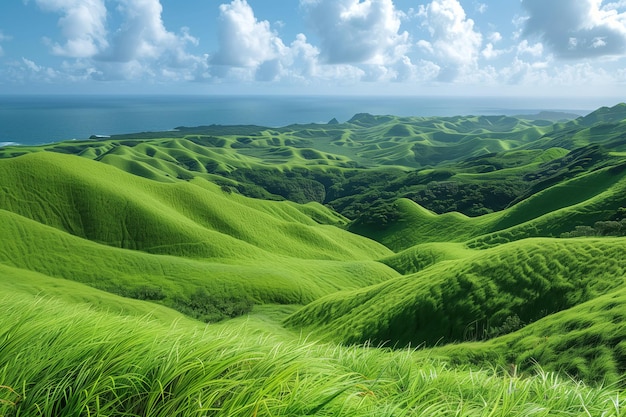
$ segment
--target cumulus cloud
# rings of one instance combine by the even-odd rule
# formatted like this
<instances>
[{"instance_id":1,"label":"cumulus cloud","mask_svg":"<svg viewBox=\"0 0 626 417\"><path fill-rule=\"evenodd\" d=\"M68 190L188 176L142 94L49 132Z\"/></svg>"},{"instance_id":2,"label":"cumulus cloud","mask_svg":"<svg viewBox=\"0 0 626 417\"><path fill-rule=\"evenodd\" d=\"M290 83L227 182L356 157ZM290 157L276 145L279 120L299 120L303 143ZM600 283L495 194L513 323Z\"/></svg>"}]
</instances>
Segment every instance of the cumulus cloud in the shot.
<instances>
[{"instance_id":1,"label":"cumulus cloud","mask_svg":"<svg viewBox=\"0 0 626 417\"><path fill-rule=\"evenodd\" d=\"M489 41L494 44L501 41L503 39L501 34L498 32L492 32L488 37Z\"/></svg>"},{"instance_id":2,"label":"cumulus cloud","mask_svg":"<svg viewBox=\"0 0 626 417\"><path fill-rule=\"evenodd\" d=\"M212 59L212 64L240 67L255 67L265 62L274 60L285 53L285 46L279 36L272 31L268 21L257 21L253 10L245 0L234 0L230 3L220 5L220 16L218 26L219 49Z\"/></svg>"},{"instance_id":3,"label":"cumulus cloud","mask_svg":"<svg viewBox=\"0 0 626 417\"><path fill-rule=\"evenodd\" d=\"M51 44L52 52L57 55L75 58L92 57L107 46L106 15L107 11L103 0L36 0L37 5L43 10L62 14L62 17L57 22L66 41L63 45L56 43Z\"/></svg>"},{"instance_id":4,"label":"cumulus cloud","mask_svg":"<svg viewBox=\"0 0 626 417\"><path fill-rule=\"evenodd\" d=\"M421 48L436 57L441 68L439 78L443 81L452 81L462 72L476 66L482 43L482 34L474 29L474 21L467 18L464 10L458 0L434 0L426 6L420 6L419 15L424 19L424 23L431 35L431 40L420 40L418 44Z\"/></svg>"},{"instance_id":5,"label":"cumulus cloud","mask_svg":"<svg viewBox=\"0 0 626 417\"><path fill-rule=\"evenodd\" d=\"M613 89L615 85L624 81L623 75L619 71L611 72L586 62L560 64L549 57L545 60L530 62L516 57L509 66L499 69L498 74L498 82L510 85L539 87L547 91L554 89L561 92L563 87L575 86L578 93L585 91L597 93L598 89L609 87ZM570 87L567 91L573 91Z\"/></svg>"},{"instance_id":6,"label":"cumulus cloud","mask_svg":"<svg viewBox=\"0 0 626 417\"><path fill-rule=\"evenodd\" d=\"M415 68L409 59L401 55L396 57L397 49L385 50L382 46L367 50L367 55L359 55L357 62L329 62L328 57L324 57L323 49L309 43L306 36L301 33L296 35L296 39L287 45L272 28L269 22L257 19L251 6L244 0L234 0L229 3L220 5L220 16L218 29L219 49L211 59L211 73L216 77L224 80L269 82L274 81L295 82L309 84L321 81L333 81L350 84L359 81L399 80L410 75ZM363 9L346 8L352 15L345 18L354 24L354 13L369 17L374 4L369 4ZM330 3L314 2L309 1L304 7L329 7ZM380 21L377 16L374 20L374 26ZM383 41L380 45L389 45ZM386 59L377 59L384 55ZM362 45L368 45L365 40ZM335 48L332 53L338 53Z\"/></svg>"},{"instance_id":7,"label":"cumulus cloud","mask_svg":"<svg viewBox=\"0 0 626 417\"><path fill-rule=\"evenodd\" d=\"M505 51L503 50L496 49L492 43L488 43L485 47L481 52L481 55L486 59L493 59L505 53Z\"/></svg>"},{"instance_id":8,"label":"cumulus cloud","mask_svg":"<svg viewBox=\"0 0 626 417\"><path fill-rule=\"evenodd\" d=\"M524 39L517 47L517 51L518 55L526 54L535 57L542 57L544 50L543 44L539 42L532 45L529 44L528 40Z\"/></svg>"},{"instance_id":9,"label":"cumulus cloud","mask_svg":"<svg viewBox=\"0 0 626 417\"><path fill-rule=\"evenodd\" d=\"M522 4L529 14L525 22L525 28L524 32L526 36L538 36L545 45L558 57L568 59L577 59L593 57L622 55L626 53L626 14L617 12L619 8L623 6L622 2L610 3L602 8L602 0L552 0L548 2L544 0L523 0Z\"/></svg>"},{"instance_id":10,"label":"cumulus cloud","mask_svg":"<svg viewBox=\"0 0 626 417\"><path fill-rule=\"evenodd\" d=\"M114 61L127 62L134 60L149 60L162 59L170 66L182 66L188 57L185 51L186 43L197 44L197 39L191 36L187 29L183 28L180 35L167 30L162 20L162 6L159 0L118 0L117 10L124 16L124 21L121 27L114 33L110 48L103 53L100 58Z\"/></svg>"},{"instance_id":11,"label":"cumulus cloud","mask_svg":"<svg viewBox=\"0 0 626 417\"><path fill-rule=\"evenodd\" d=\"M286 67L290 68L292 75L298 78L304 78L302 79L312 78L320 75L319 57L320 53L319 49L308 42L306 36L303 34L298 34L295 40L290 45L284 60Z\"/></svg>"},{"instance_id":12,"label":"cumulus cloud","mask_svg":"<svg viewBox=\"0 0 626 417\"><path fill-rule=\"evenodd\" d=\"M275 81L281 79L297 79L303 82L312 77L321 76L322 72L319 65L319 49L308 43L306 36L302 34L298 34L293 42L287 46L276 32L272 28L268 21L257 19L251 6L244 0L234 0L229 3L220 5L220 15L218 25L218 51L211 58L211 73L217 78L229 80L238 80Z\"/></svg>"},{"instance_id":13,"label":"cumulus cloud","mask_svg":"<svg viewBox=\"0 0 626 417\"><path fill-rule=\"evenodd\" d=\"M33 61L22 57L21 67L22 71L30 73L31 77L30 78L35 80L47 82L51 82L59 78L60 75L59 72L51 68L38 65Z\"/></svg>"},{"instance_id":14,"label":"cumulus cloud","mask_svg":"<svg viewBox=\"0 0 626 417\"><path fill-rule=\"evenodd\" d=\"M389 62L401 60L403 56L409 47L409 34L405 31L400 33L402 13L396 9L392 0L301 0L300 4L308 16L309 23L320 39L321 60L329 64L363 64L384 65Z\"/></svg>"},{"instance_id":15,"label":"cumulus cloud","mask_svg":"<svg viewBox=\"0 0 626 417\"><path fill-rule=\"evenodd\" d=\"M67 71L79 69L95 79L132 79L144 76L168 79L190 79L195 77L195 73L206 70L206 56L193 56L185 51L188 44L196 45L198 41L183 27L179 34L166 30L161 16L163 10L160 0L117 0L113 1L97 0L35 0L36 4L45 11L61 14L58 22L64 41L60 43L47 40L53 54L76 59L72 65L65 64ZM110 32L107 27L107 5L114 6L122 21L121 26Z\"/></svg>"},{"instance_id":16,"label":"cumulus cloud","mask_svg":"<svg viewBox=\"0 0 626 417\"><path fill-rule=\"evenodd\" d=\"M502 35L498 32L493 32L486 37L489 41L481 52L482 57L488 60L494 59L508 52L508 50L504 49L496 49L495 44L502 41Z\"/></svg>"}]
</instances>

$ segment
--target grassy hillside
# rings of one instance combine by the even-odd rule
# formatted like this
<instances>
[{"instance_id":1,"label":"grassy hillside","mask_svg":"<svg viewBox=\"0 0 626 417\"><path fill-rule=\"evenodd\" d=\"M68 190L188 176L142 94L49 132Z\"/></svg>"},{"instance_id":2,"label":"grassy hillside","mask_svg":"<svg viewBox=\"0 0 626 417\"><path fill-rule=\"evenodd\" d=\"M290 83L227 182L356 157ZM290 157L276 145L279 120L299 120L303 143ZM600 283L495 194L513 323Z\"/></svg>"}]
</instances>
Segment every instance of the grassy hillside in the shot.
<instances>
[{"instance_id":1,"label":"grassy hillside","mask_svg":"<svg viewBox=\"0 0 626 417\"><path fill-rule=\"evenodd\" d=\"M626 203L623 197L626 193L626 163L618 166L599 169L562 182L537 193L506 210L477 217L468 217L458 213L448 213L437 215L414 203L405 199L396 201L388 210L387 217L392 220L385 223L371 221L368 216L351 225L350 230L377 240L393 250L403 250L420 243L431 242L469 242L469 246L479 248L488 247L529 237L557 237L572 230L578 225L589 225L612 218Z\"/></svg>"},{"instance_id":2,"label":"grassy hillside","mask_svg":"<svg viewBox=\"0 0 626 417\"><path fill-rule=\"evenodd\" d=\"M173 182L202 178L247 196L266 199L285 199L302 203L314 201L328 205L352 220L365 215L377 205L390 203L400 197L410 199L436 213L456 211L473 216L501 210L555 184L596 168L620 164L626 126L617 122L626 116L623 106L618 105L569 122L552 123L546 120L498 116L414 117L375 116L360 113L344 124L315 124L268 128L256 126L208 126L193 128L180 127L176 131L120 135L112 138L65 142L34 147L0 147L0 158L10 158L26 153L46 151L73 154L109 164L131 173L162 182Z\"/></svg>"},{"instance_id":3,"label":"grassy hillside","mask_svg":"<svg viewBox=\"0 0 626 417\"><path fill-rule=\"evenodd\" d=\"M0 263L0 293L15 296L33 296L50 300L55 299L69 305L75 305L80 304L88 306L95 311L153 319L165 323L181 322L191 326L200 324L189 317L174 310L152 302L123 297L70 280L61 278L56 278L29 270L11 267Z\"/></svg>"},{"instance_id":4,"label":"grassy hillside","mask_svg":"<svg viewBox=\"0 0 626 417\"><path fill-rule=\"evenodd\" d=\"M78 157L51 153L38 153L0 162L0 173L4 180L0 203L0 218L3 225L3 235L0 241L0 262L10 266L79 282L127 297L156 301L205 320L242 313L252 303L280 303L303 304L339 289L354 288L379 282L397 275L393 270L373 260L392 252L377 243L349 233L335 226L344 223L343 218L318 205L299 206L293 203L254 200L224 192L216 186L199 179L191 183L165 184L137 177L114 168ZM213 311L204 304L216 304L223 299L229 300L227 304Z\"/></svg>"},{"instance_id":5,"label":"grassy hillside","mask_svg":"<svg viewBox=\"0 0 626 417\"><path fill-rule=\"evenodd\" d=\"M410 351L342 347L290 340L279 342L272 336L251 336L235 328L225 331L200 330L179 324L171 326L144 319L129 318L46 300L19 296L0 299L0 307L5 312L0 319L0 336L2 351L0 358L0 414L7 415L73 416L78 415L189 416L283 416L306 415L364 416L453 415L478 416L520 416L621 415L626 405L615 388L593 389L545 372L526 379L493 371L473 371L463 368L451 369L439 361L419 359Z\"/></svg>"},{"instance_id":6,"label":"grassy hillside","mask_svg":"<svg viewBox=\"0 0 626 417\"><path fill-rule=\"evenodd\" d=\"M373 201L387 200L391 197L406 196L428 206L446 211L454 209L451 204L439 205L443 198L429 199L425 192L427 182L414 183L410 172L427 170L437 165L511 152L537 140L554 129L552 125L512 117L470 117L434 118L379 116L360 114L343 124L321 125L294 125L281 128L267 128L252 126L209 126L194 128L180 128L176 131L150 134L119 135L112 138L65 142L35 147L0 147L0 158L10 158L26 153L45 151L74 154L109 164L136 175L163 182L204 178L251 197L270 199L286 199L303 203L313 201L328 204L352 219L366 211ZM524 192L529 184L513 183L506 187L494 201L482 201L494 191L478 189L482 197L472 199L457 209L472 214L482 209L499 210ZM488 165L474 164L465 169L469 172L484 171ZM382 171L386 177L383 182L372 184ZM361 184L376 188L376 193L361 189ZM476 184L476 178L469 182L459 176L463 184ZM389 180L394 182L392 189L386 190ZM534 166L530 156L526 162ZM492 164L499 166L500 162L492 160ZM510 164L503 155L504 165ZM362 183L360 175L368 177ZM439 181L440 175L430 180Z\"/></svg>"},{"instance_id":7,"label":"grassy hillside","mask_svg":"<svg viewBox=\"0 0 626 417\"><path fill-rule=\"evenodd\" d=\"M454 363L463 364L471 363L483 365L498 362L518 365L520 369L531 370L538 364L548 369L599 383L623 382L623 376L626 372L626 350L624 324L626 312L626 291L622 286L615 290L569 309L548 316L503 336L484 342L467 343L440 347L428 353L431 355L446 358Z\"/></svg>"},{"instance_id":8,"label":"grassy hillside","mask_svg":"<svg viewBox=\"0 0 626 417\"><path fill-rule=\"evenodd\" d=\"M0 165L0 171L5 189L0 201L0 206L4 209L83 238L112 246L167 254L209 257L237 257L256 258L265 256L259 249L267 250L277 254L326 259L368 259L386 252L373 243L342 232L338 229L320 226L295 205L288 203L261 203L222 192L218 187L205 184L200 187L184 182L169 185L147 180L80 158L51 153L38 153L4 161ZM333 224L340 224L343 219L320 207L318 219L324 219ZM342 245L336 244L337 234L341 235Z\"/></svg>"},{"instance_id":9,"label":"grassy hillside","mask_svg":"<svg viewBox=\"0 0 626 417\"><path fill-rule=\"evenodd\" d=\"M0 416L280 415L473 416L624 415L624 294L626 274L626 107L619 105L573 120L524 116L402 117L358 114L346 123L295 125L278 128L254 126L207 126L26 147L0 147L0 309Z\"/></svg>"},{"instance_id":10,"label":"grassy hillside","mask_svg":"<svg viewBox=\"0 0 626 417\"><path fill-rule=\"evenodd\" d=\"M529 239L466 255L455 261L449 260L441 261L416 273L370 287L329 295L309 304L287 319L288 326L306 329L325 338L347 343L363 343L370 340L375 344L429 346L492 337L514 318L521 325L533 322L553 313L567 309L590 300L624 284L626 257L626 239L573 239L569 240Z\"/></svg>"}]
</instances>

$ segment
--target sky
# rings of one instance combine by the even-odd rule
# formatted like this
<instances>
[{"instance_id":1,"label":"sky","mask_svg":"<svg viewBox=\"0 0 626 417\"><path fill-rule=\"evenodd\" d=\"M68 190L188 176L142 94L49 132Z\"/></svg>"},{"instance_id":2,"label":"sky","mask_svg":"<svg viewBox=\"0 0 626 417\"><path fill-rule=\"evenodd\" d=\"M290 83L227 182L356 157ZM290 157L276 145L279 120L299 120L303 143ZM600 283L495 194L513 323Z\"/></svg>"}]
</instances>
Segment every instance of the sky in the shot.
<instances>
[{"instance_id":1,"label":"sky","mask_svg":"<svg viewBox=\"0 0 626 417\"><path fill-rule=\"evenodd\" d=\"M309 94L382 95L620 97L626 94L626 0L168 0L2 0L0 11L0 94L62 93L67 94Z\"/></svg>"}]
</instances>

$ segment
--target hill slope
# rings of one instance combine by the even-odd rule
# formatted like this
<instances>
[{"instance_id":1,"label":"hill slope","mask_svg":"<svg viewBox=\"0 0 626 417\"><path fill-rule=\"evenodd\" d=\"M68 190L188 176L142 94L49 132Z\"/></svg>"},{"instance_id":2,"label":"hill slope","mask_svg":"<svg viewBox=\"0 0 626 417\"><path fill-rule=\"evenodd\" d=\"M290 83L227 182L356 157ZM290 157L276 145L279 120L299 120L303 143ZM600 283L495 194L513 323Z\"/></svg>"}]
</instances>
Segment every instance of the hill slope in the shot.
<instances>
[{"instance_id":1,"label":"hill slope","mask_svg":"<svg viewBox=\"0 0 626 417\"><path fill-rule=\"evenodd\" d=\"M287 202L265 202L225 193L214 185L206 183L165 184L144 179L96 162L73 156L49 153L38 153L0 162L0 174L4 179L0 201L0 221L3 225L3 234L0 240L0 263L50 276L73 280L125 296L156 301L207 320L212 316L205 312L205 304L215 304L220 299L228 299L235 305L254 303L307 303L320 296L343 288L355 288L379 282L397 275L393 270L373 259L392 253L377 243L349 233L333 225L345 220L320 206L301 206ZM312 218L332 224L319 224Z\"/></svg>"},{"instance_id":2,"label":"hill slope","mask_svg":"<svg viewBox=\"0 0 626 417\"><path fill-rule=\"evenodd\" d=\"M414 411L404 398L394 403L413 381L402 373L419 373L421 368L398 363L398 374L379 364L403 357L400 351L338 347L338 344L384 343L392 347L426 345L425 351L405 353L411 362L432 354L454 364L492 366L513 363L528 368L535 360L548 369L563 370L590 381L615 380L626 371L622 336L626 238L563 239L559 236L626 233L626 148L626 107L617 105L568 122L506 117L405 118L359 114L346 123L295 125L272 129L255 126L212 126L29 147L0 147L0 290L22 295L15 302L16 314L32 314L33 293L61 300L63 305L48 303L32 317L57 309L73 317L67 303L91 304L99 311L83 310L85 326L94 326L92 319L118 326L120 320L148 326L151 339L177 319L185 332L227 332L248 327L270 339L254 341L237 332L224 344L226 352L251 343L250 351L267 353L257 365L273 364L291 376L288 384L279 387L272 400L297 391L299 377L288 373L293 367L354 356L347 373L317 373L311 385L327 374L345 383L310 402L296 399L279 412L317 413L337 398L343 399L337 410L384 411L383 416ZM279 341L312 361L275 364L271 358ZM388 404L368 398L382 373L388 376L384 392L396 392ZM251 378L278 380L280 375L247 373L251 362L236 369L232 384ZM245 415L263 413L263 398L237 403ZM152 327L142 320L114 318L107 310L132 316L148 314L162 323ZM19 395L12 387L25 383L18 378L9 382L0 379L0 394ZM223 398L212 404L222 412L234 411L225 406L234 385L227 384ZM330 343L311 347L297 338L303 333ZM15 401L0 396L0 412L11 415ZM160 397L196 403L163 387ZM243 316L204 328L196 319L211 322ZM153 349L145 337L134 349ZM54 403L48 413L53 416L64 404ZM36 331L18 323L16 333ZM53 386L62 388L63 380L54 379ZM27 383L37 386L38 373ZM62 324L53 331L66 332Z\"/></svg>"},{"instance_id":3,"label":"hill slope","mask_svg":"<svg viewBox=\"0 0 626 417\"><path fill-rule=\"evenodd\" d=\"M477 217L471 218L458 213L448 213L437 215L414 203L405 199L397 201L388 216L393 219L383 224L374 222L365 217L350 226L350 230L376 240L397 251L406 249L418 243L433 242L469 242L471 247L488 247L528 237L557 237L572 230L578 225L592 225L596 222L606 220L617 213L620 208L626 205L623 197L626 193L626 164L596 170L562 182L539 192L506 210Z\"/></svg>"},{"instance_id":4,"label":"hill slope","mask_svg":"<svg viewBox=\"0 0 626 417\"><path fill-rule=\"evenodd\" d=\"M560 416L581 415L618 415L624 404L616 389L593 389L545 373L525 380L488 371L453 370L436 361L417 358L413 353L323 345L289 340L277 341L272 335L253 336L242 329L218 330L193 328L179 323L173 326L143 319L124 317L58 302L22 296L0 297L0 308L5 313L0 318L1 356L0 414L7 415L73 416L78 415L147 415L161 417L187 417L210 414L217 417L320 415L372 416L399 415L489 415L528 416L530 411L540 409L542 415Z\"/></svg>"},{"instance_id":5,"label":"hill slope","mask_svg":"<svg viewBox=\"0 0 626 417\"><path fill-rule=\"evenodd\" d=\"M309 304L287 319L287 324L297 328L304 328L324 337L347 343L363 343L367 341L377 344L427 346L470 340L490 334L491 330L500 328L513 317L524 323L529 323L556 312L573 307L623 285L626 274L626 238L606 240L575 239L567 240L543 239L529 239L478 252L455 261L442 261L417 273L388 281L371 287L329 295Z\"/></svg>"}]
</instances>

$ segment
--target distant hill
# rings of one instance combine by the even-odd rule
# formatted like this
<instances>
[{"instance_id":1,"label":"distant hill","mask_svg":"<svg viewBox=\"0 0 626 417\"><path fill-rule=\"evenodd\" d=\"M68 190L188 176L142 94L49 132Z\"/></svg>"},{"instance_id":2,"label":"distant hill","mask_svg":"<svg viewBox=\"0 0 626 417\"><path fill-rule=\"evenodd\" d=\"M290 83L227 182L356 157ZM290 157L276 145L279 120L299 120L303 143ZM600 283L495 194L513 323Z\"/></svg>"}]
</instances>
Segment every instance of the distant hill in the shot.
<instances>
[{"instance_id":1,"label":"distant hill","mask_svg":"<svg viewBox=\"0 0 626 417\"><path fill-rule=\"evenodd\" d=\"M531 120L536 121L564 122L582 117L582 115L575 113L562 112L546 111L542 111L535 114L523 114L512 116L516 118Z\"/></svg>"}]
</instances>

